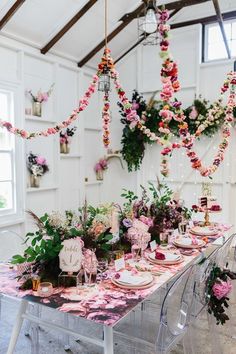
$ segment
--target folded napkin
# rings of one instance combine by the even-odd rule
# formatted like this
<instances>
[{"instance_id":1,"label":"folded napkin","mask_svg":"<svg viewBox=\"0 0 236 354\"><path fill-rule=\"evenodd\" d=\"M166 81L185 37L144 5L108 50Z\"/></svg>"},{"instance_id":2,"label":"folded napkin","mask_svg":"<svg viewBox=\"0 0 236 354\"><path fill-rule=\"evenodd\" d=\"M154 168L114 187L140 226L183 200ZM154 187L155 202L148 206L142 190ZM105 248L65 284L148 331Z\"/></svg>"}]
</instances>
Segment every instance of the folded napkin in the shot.
<instances>
[{"instance_id":1,"label":"folded napkin","mask_svg":"<svg viewBox=\"0 0 236 354\"><path fill-rule=\"evenodd\" d=\"M156 251L155 254L155 259L160 260L165 260L165 258L166 258L164 254L158 251Z\"/></svg>"}]
</instances>

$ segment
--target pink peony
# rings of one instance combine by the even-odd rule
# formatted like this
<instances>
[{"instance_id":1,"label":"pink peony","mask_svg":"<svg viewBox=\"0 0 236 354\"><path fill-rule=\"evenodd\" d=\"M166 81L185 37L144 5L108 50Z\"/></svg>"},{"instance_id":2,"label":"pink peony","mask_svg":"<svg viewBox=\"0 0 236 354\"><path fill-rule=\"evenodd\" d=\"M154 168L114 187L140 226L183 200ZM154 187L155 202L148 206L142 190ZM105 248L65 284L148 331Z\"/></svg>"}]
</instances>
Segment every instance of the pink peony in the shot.
<instances>
[{"instance_id":1,"label":"pink peony","mask_svg":"<svg viewBox=\"0 0 236 354\"><path fill-rule=\"evenodd\" d=\"M43 165L41 166L46 165L46 159L44 157L40 156L39 155L36 159L36 161L38 165Z\"/></svg>"},{"instance_id":2,"label":"pink peony","mask_svg":"<svg viewBox=\"0 0 236 354\"><path fill-rule=\"evenodd\" d=\"M139 219L141 220L139 221L143 221L142 222L150 227L151 226L153 226L153 220L152 219L147 217L143 215L141 215Z\"/></svg>"},{"instance_id":3,"label":"pink peony","mask_svg":"<svg viewBox=\"0 0 236 354\"><path fill-rule=\"evenodd\" d=\"M229 281L222 281L219 283L215 283L212 288L214 296L219 300L220 300L224 297L227 297L230 292L232 289L232 285L231 281L227 280Z\"/></svg>"}]
</instances>

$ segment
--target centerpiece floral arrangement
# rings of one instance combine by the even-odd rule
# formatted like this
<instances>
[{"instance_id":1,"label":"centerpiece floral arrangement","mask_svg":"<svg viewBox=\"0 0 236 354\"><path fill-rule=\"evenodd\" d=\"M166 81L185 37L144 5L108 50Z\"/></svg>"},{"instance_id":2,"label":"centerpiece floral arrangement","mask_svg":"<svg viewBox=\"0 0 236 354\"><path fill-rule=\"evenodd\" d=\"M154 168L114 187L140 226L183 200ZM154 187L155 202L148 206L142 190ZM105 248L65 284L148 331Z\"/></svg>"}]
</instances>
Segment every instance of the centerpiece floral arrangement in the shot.
<instances>
[{"instance_id":1,"label":"centerpiece floral arrangement","mask_svg":"<svg viewBox=\"0 0 236 354\"><path fill-rule=\"evenodd\" d=\"M112 209L112 204L95 208L86 204L77 211L65 211L65 213L53 212L50 214L45 214L40 218L30 211L29 213L33 218L37 227L37 231L27 233L25 243L30 245L25 250L23 255L15 255L12 259L12 264L32 263L32 271L36 274L40 274L41 281L49 281L56 285L58 276L61 271L59 267L59 254L63 247L62 242L69 239L79 238L83 245L84 255L88 249L93 251L98 258L108 257L108 253L116 246L112 243L113 236L110 231L112 226L112 221L111 217ZM22 287L31 287L31 282L26 281ZM26 272L21 276L27 276Z\"/></svg>"},{"instance_id":2,"label":"centerpiece floral arrangement","mask_svg":"<svg viewBox=\"0 0 236 354\"><path fill-rule=\"evenodd\" d=\"M207 283L208 310L209 313L214 315L217 324L224 324L229 318L225 311L229 306L228 302L229 300L229 295L232 289L232 284L231 279L236 279L236 274L227 269L223 270L215 264L209 276Z\"/></svg>"},{"instance_id":3,"label":"centerpiece floral arrangement","mask_svg":"<svg viewBox=\"0 0 236 354\"><path fill-rule=\"evenodd\" d=\"M181 203L173 198L174 193L166 184L162 183L158 179L156 187L153 183L149 183L149 188L150 198L148 195L148 191L142 186L142 195L141 199L131 191L124 190L122 196L127 200L124 204L121 216L121 223L120 228L121 236L129 235L129 230L137 220L148 226L146 231L151 234L151 240L155 240L160 245L160 234L165 230L177 228L179 223L184 219L189 220L191 217L191 210L182 205Z\"/></svg>"},{"instance_id":4,"label":"centerpiece floral arrangement","mask_svg":"<svg viewBox=\"0 0 236 354\"><path fill-rule=\"evenodd\" d=\"M61 131L60 134L60 152L66 154L68 154L70 151L70 147L71 139L74 135L77 128L76 126L75 126L71 128L67 128L65 131Z\"/></svg>"},{"instance_id":5,"label":"centerpiece floral arrangement","mask_svg":"<svg viewBox=\"0 0 236 354\"><path fill-rule=\"evenodd\" d=\"M30 177L31 187L39 187L39 178L43 176L45 173L49 171L49 168L46 160L43 156L34 154L31 152L30 152L27 157L27 167L30 174Z\"/></svg>"},{"instance_id":6,"label":"centerpiece floral arrangement","mask_svg":"<svg viewBox=\"0 0 236 354\"><path fill-rule=\"evenodd\" d=\"M222 100L220 99L212 104L201 97L195 99L192 105L183 110L190 134L195 134L199 127L204 126L203 135L211 137L222 127L226 113L226 107L222 105ZM127 164L128 171L137 170L140 168L145 152L146 144L152 144L155 142L146 134L136 126L130 126L130 122L127 118L123 105L118 103L122 117L121 122L124 125L121 142L122 146L121 152L123 157ZM164 128L162 121L162 114L164 105L162 101L154 99L155 95L147 102L135 89L130 102L140 118L141 122L153 133L160 137L163 135L159 128ZM169 128L173 136L179 137L179 122L175 120L171 120L169 123ZM234 117L236 117L236 111L234 108Z\"/></svg>"}]
</instances>

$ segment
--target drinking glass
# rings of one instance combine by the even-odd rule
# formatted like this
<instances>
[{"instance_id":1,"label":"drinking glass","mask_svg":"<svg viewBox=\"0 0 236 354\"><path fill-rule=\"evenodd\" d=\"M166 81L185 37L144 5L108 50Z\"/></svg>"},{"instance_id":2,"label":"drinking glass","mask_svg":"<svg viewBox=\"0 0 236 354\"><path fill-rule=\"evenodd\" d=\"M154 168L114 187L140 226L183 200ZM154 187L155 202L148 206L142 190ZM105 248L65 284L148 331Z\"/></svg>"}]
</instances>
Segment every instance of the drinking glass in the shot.
<instances>
[{"instance_id":1,"label":"drinking glass","mask_svg":"<svg viewBox=\"0 0 236 354\"><path fill-rule=\"evenodd\" d=\"M187 231L187 222L183 221L184 222L180 222L178 225L178 230L181 235L185 235Z\"/></svg>"},{"instance_id":2,"label":"drinking glass","mask_svg":"<svg viewBox=\"0 0 236 354\"><path fill-rule=\"evenodd\" d=\"M97 274L97 262L92 262L91 264L87 265L85 265L84 270L85 282L85 286L89 286L90 287L95 285L96 284Z\"/></svg>"},{"instance_id":3,"label":"drinking glass","mask_svg":"<svg viewBox=\"0 0 236 354\"><path fill-rule=\"evenodd\" d=\"M106 271L108 268L108 260L104 258L105 259L102 259L98 260L98 264L97 266L98 272L102 273Z\"/></svg>"},{"instance_id":4,"label":"drinking glass","mask_svg":"<svg viewBox=\"0 0 236 354\"><path fill-rule=\"evenodd\" d=\"M33 274L31 278L32 282L32 289L33 291L37 291L40 283L40 279L39 275L35 274Z\"/></svg>"}]
</instances>

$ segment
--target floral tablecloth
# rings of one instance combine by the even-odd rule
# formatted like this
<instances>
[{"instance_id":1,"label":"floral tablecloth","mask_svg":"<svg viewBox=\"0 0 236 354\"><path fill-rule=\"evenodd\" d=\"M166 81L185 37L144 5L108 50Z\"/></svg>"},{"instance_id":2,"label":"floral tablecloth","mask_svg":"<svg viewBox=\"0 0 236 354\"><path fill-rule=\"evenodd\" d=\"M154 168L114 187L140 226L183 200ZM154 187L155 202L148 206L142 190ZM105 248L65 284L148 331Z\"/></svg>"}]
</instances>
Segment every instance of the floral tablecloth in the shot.
<instances>
[{"instance_id":1,"label":"floral tablecloth","mask_svg":"<svg viewBox=\"0 0 236 354\"><path fill-rule=\"evenodd\" d=\"M19 289L19 284L16 278L16 270L10 269L9 265L5 264L0 265L0 292L6 295L14 297L22 298L54 308L62 312L66 312L104 325L113 326L141 302L158 290L161 286L169 281L172 277L192 263L200 254L199 250L188 256L183 256L183 262L177 265L165 267L157 265L152 269L161 275L154 275L154 284L150 288L143 290L133 290L121 289L114 285L111 281L112 276L114 276L114 270L110 269L107 273L105 279L100 283L93 287L82 289L78 289L74 287L70 288L54 288L53 294L50 297L44 298L37 296L37 292L30 290L23 291ZM231 228L226 225L222 226L220 236L225 232ZM207 248L211 245L210 241Z\"/></svg>"}]
</instances>

